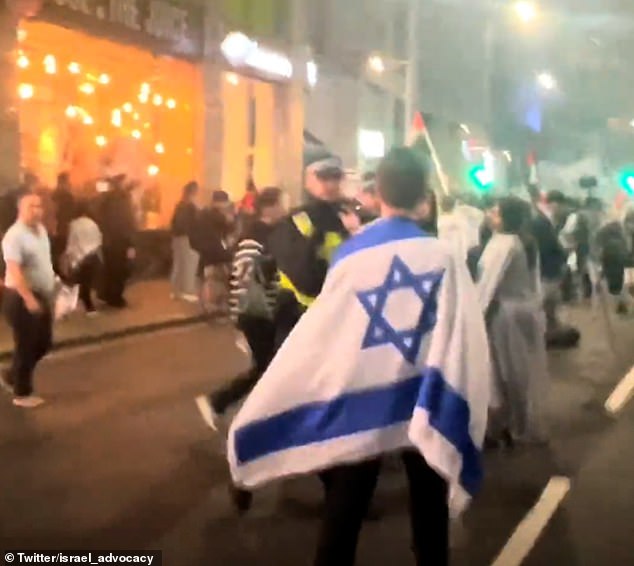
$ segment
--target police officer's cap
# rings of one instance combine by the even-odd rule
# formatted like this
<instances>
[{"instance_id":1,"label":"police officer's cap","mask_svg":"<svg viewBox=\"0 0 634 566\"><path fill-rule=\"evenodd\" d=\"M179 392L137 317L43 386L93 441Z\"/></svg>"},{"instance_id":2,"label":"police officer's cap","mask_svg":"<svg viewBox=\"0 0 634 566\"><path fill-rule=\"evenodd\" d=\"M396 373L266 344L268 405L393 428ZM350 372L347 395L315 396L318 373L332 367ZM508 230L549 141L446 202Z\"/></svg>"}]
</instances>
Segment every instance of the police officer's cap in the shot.
<instances>
[{"instance_id":1,"label":"police officer's cap","mask_svg":"<svg viewBox=\"0 0 634 566\"><path fill-rule=\"evenodd\" d=\"M325 178L342 177L344 173L343 164L340 158L334 155L326 150L321 148L308 153L304 157L304 166L307 173L313 173L320 178Z\"/></svg>"}]
</instances>

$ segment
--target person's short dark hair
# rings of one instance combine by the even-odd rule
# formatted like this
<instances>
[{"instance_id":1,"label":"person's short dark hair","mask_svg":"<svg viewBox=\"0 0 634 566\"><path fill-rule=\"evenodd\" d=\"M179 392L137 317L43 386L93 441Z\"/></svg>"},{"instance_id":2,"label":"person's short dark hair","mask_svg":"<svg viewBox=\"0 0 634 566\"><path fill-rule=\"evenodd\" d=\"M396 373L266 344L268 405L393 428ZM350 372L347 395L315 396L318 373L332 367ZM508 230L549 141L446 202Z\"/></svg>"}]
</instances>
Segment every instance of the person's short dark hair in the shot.
<instances>
[{"instance_id":1,"label":"person's short dark hair","mask_svg":"<svg viewBox=\"0 0 634 566\"><path fill-rule=\"evenodd\" d=\"M212 204L225 204L231 201L227 192L222 190L216 190L212 192L211 199Z\"/></svg>"},{"instance_id":2,"label":"person's short dark hair","mask_svg":"<svg viewBox=\"0 0 634 566\"><path fill-rule=\"evenodd\" d=\"M522 242L530 270L536 266L538 254L536 241L530 232L531 209L530 204L516 197L506 197L499 200L499 207L503 233L517 235Z\"/></svg>"},{"instance_id":3,"label":"person's short dark hair","mask_svg":"<svg viewBox=\"0 0 634 566\"><path fill-rule=\"evenodd\" d=\"M410 211L415 209L430 190L428 174L428 168L421 158L412 149L404 147L397 147L390 150L380 163L377 172L377 190L385 204L393 208Z\"/></svg>"},{"instance_id":4,"label":"person's short dark hair","mask_svg":"<svg viewBox=\"0 0 634 566\"><path fill-rule=\"evenodd\" d=\"M198 183L194 181L191 181L188 183L183 187L182 198L185 199L193 197L196 193L198 191L199 187Z\"/></svg>"},{"instance_id":5,"label":"person's short dark hair","mask_svg":"<svg viewBox=\"0 0 634 566\"><path fill-rule=\"evenodd\" d=\"M579 180L579 184L580 188L588 190L598 187L598 181L596 177L589 175L584 175Z\"/></svg>"},{"instance_id":6,"label":"person's short dark hair","mask_svg":"<svg viewBox=\"0 0 634 566\"><path fill-rule=\"evenodd\" d=\"M280 188L276 187L268 187L261 190L256 197L254 207L256 215L260 216L264 209L278 205L282 197L282 192Z\"/></svg>"},{"instance_id":7,"label":"person's short dark hair","mask_svg":"<svg viewBox=\"0 0 634 566\"><path fill-rule=\"evenodd\" d=\"M558 204L562 205L566 204L566 197L561 191L555 190L547 192L546 201L549 204Z\"/></svg>"},{"instance_id":8,"label":"person's short dark hair","mask_svg":"<svg viewBox=\"0 0 634 566\"><path fill-rule=\"evenodd\" d=\"M70 174L67 172L61 172L57 177L57 185L60 186L69 186L70 184Z\"/></svg>"},{"instance_id":9,"label":"person's short dark hair","mask_svg":"<svg viewBox=\"0 0 634 566\"><path fill-rule=\"evenodd\" d=\"M110 178L110 182L111 188L123 188L124 185L127 178L125 174L121 173L113 176Z\"/></svg>"},{"instance_id":10,"label":"person's short dark hair","mask_svg":"<svg viewBox=\"0 0 634 566\"><path fill-rule=\"evenodd\" d=\"M503 230L507 233L519 235L526 227L527 223L530 219L531 214L530 207L527 203L516 197L506 197L499 200L499 207Z\"/></svg>"},{"instance_id":11,"label":"person's short dark hair","mask_svg":"<svg viewBox=\"0 0 634 566\"><path fill-rule=\"evenodd\" d=\"M498 203L497 199L489 195L486 195L481 198L480 203L480 208L485 211L493 209Z\"/></svg>"},{"instance_id":12,"label":"person's short dark hair","mask_svg":"<svg viewBox=\"0 0 634 566\"><path fill-rule=\"evenodd\" d=\"M75 219L83 217L91 217L91 212L89 204L86 200L77 200L74 206L73 215Z\"/></svg>"},{"instance_id":13,"label":"person's short dark hair","mask_svg":"<svg viewBox=\"0 0 634 566\"><path fill-rule=\"evenodd\" d=\"M15 202L19 205L22 200L27 197L34 196L40 196L35 190L22 188L15 192Z\"/></svg>"}]
</instances>

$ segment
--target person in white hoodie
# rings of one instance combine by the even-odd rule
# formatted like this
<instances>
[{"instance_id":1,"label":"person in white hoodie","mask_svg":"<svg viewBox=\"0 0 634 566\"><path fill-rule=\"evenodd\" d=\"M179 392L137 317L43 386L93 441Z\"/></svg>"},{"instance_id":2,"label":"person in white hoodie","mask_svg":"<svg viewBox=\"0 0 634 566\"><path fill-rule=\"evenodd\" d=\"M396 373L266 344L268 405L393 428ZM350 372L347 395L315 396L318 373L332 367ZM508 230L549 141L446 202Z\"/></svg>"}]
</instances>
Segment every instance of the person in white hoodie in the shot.
<instances>
[{"instance_id":1,"label":"person in white hoodie","mask_svg":"<svg viewBox=\"0 0 634 566\"><path fill-rule=\"evenodd\" d=\"M97 272L101 263L101 249L103 241L102 234L97 224L89 215L88 207L83 203L77 203L74 218L70 224L66 252L66 256L72 280L79 285L79 297L87 315L94 316L97 312L92 299L92 292Z\"/></svg>"}]
</instances>

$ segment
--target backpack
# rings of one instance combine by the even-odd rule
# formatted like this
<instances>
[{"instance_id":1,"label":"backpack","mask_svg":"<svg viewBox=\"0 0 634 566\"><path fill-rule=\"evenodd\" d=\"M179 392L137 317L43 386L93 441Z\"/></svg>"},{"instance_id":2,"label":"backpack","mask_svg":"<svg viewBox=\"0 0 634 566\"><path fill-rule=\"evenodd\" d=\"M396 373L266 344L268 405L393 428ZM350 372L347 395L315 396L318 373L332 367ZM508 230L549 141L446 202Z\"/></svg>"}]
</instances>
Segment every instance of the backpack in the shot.
<instances>
[{"instance_id":1,"label":"backpack","mask_svg":"<svg viewBox=\"0 0 634 566\"><path fill-rule=\"evenodd\" d=\"M259 256L254 259L248 274L248 282L246 286L245 291L240 297L238 306L238 310L241 314L252 317L272 320L274 314L269 304L269 300L267 296L267 282L263 272L262 262L263 258Z\"/></svg>"}]
</instances>

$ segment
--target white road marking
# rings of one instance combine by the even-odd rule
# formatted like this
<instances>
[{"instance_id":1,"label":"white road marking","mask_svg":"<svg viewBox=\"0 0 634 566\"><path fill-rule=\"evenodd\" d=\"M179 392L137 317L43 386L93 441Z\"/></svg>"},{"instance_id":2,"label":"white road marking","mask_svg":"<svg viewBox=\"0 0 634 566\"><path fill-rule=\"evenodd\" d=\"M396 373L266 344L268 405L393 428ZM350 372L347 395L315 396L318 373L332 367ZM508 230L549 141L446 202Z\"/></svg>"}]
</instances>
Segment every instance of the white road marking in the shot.
<instances>
[{"instance_id":1,"label":"white road marking","mask_svg":"<svg viewBox=\"0 0 634 566\"><path fill-rule=\"evenodd\" d=\"M634 366L624 377L607 400L605 404L605 410L613 415L621 411L632 397L634 393Z\"/></svg>"},{"instance_id":2,"label":"white road marking","mask_svg":"<svg viewBox=\"0 0 634 566\"><path fill-rule=\"evenodd\" d=\"M552 477L538 501L518 526L507 543L491 566L520 566L530 553L542 533L571 488L571 482L569 478L561 477Z\"/></svg>"}]
</instances>

